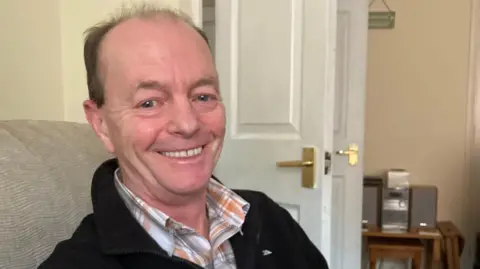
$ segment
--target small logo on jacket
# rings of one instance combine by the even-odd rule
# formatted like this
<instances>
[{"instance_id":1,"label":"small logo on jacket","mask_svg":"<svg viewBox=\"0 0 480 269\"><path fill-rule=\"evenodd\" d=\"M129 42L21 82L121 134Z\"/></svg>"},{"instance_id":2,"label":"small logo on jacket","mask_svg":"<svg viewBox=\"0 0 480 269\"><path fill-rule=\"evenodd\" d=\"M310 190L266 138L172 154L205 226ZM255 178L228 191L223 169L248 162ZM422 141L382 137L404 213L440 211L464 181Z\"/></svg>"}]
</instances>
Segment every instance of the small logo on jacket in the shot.
<instances>
[{"instance_id":1,"label":"small logo on jacket","mask_svg":"<svg viewBox=\"0 0 480 269\"><path fill-rule=\"evenodd\" d=\"M267 256L273 253L269 250L266 249L262 251L263 255L263 256Z\"/></svg>"}]
</instances>

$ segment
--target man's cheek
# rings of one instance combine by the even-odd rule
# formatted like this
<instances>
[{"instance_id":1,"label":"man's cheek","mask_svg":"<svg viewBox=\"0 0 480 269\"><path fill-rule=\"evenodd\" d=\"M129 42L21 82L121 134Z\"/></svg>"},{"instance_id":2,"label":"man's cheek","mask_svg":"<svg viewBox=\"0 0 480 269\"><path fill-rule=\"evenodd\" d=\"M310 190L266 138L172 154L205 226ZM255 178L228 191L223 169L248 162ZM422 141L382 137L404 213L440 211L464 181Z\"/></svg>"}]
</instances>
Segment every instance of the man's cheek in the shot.
<instances>
[{"instance_id":1,"label":"man's cheek","mask_svg":"<svg viewBox=\"0 0 480 269\"><path fill-rule=\"evenodd\" d=\"M127 134L130 139L135 146L141 150L148 150L151 146L155 144L158 136L159 130L158 125L154 122L136 122L132 122Z\"/></svg>"},{"instance_id":2,"label":"man's cheek","mask_svg":"<svg viewBox=\"0 0 480 269\"><path fill-rule=\"evenodd\" d=\"M218 109L209 113L205 114L202 118L202 122L208 126L209 126L212 131L217 135L225 133L225 126L226 122L225 115L223 109Z\"/></svg>"}]
</instances>

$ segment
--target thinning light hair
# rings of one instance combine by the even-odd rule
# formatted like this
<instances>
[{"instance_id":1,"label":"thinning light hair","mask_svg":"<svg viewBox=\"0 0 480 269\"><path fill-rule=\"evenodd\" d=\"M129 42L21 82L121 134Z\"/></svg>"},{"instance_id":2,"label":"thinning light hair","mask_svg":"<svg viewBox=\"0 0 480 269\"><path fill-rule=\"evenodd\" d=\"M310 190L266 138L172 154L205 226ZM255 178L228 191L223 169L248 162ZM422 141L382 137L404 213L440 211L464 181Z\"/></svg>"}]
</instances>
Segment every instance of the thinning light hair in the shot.
<instances>
[{"instance_id":1,"label":"thinning light hair","mask_svg":"<svg viewBox=\"0 0 480 269\"><path fill-rule=\"evenodd\" d=\"M121 23L130 19L137 18L145 19L164 18L185 23L194 29L197 33L201 35L205 42L210 46L208 39L204 31L195 24L189 15L178 9L174 9L170 7L158 5L150 3L139 3L135 4L124 4L113 14L107 19L96 24L85 31L84 50L84 62L86 70L89 99L95 102L98 107L102 107L105 101L104 87L99 75L99 53L101 44L106 35L114 28Z\"/></svg>"}]
</instances>

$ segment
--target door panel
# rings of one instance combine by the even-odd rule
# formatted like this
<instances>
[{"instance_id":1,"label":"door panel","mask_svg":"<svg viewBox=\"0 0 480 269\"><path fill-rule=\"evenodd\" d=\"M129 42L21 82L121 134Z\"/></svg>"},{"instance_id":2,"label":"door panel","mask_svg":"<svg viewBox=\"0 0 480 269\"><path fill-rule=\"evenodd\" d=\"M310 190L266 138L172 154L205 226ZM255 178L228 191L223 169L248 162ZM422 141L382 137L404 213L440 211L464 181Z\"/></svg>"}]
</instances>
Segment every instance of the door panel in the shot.
<instances>
[{"instance_id":1,"label":"door panel","mask_svg":"<svg viewBox=\"0 0 480 269\"><path fill-rule=\"evenodd\" d=\"M236 74L231 74L230 78L236 82L230 84L230 99L226 99L230 107L229 121L232 138L237 139L288 140L300 140L301 98L302 90L300 86L301 80L301 26L302 18L301 13L300 1L294 1L292 5L290 1L264 0L262 1L238 1L238 10L235 15L240 19L232 37L237 41L232 45L238 45L235 59L232 59L232 63L238 63ZM259 11L268 10L275 5L275 12L265 21L265 14ZM278 29L286 29L282 32ZM257 11L252 14L253 9Z\"/></svg>"}]
</instances>

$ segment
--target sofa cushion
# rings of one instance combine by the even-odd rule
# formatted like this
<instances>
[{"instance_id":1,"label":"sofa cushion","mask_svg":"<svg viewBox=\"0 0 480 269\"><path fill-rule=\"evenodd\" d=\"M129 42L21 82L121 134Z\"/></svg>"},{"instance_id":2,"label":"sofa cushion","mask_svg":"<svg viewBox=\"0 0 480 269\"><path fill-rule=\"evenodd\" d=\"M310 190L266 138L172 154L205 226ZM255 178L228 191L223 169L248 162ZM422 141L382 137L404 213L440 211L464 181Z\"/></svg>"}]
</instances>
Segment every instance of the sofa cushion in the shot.
<instances>
[{"instance_id":1,"label":"sofa cushion","mask_svg":"<svg viewBox=\"0 0 480 269\"><path fill-rule=\"evenodd\" d=\"M15 120L11 121L0 121L0 268L13 269L35 268L48 256L59 241L69 238L84 216L91 212L90 190L91 178L96 167L106 159L111 157L106 151L88 124L64 122Z\"/></svg>"}]
</instances>

